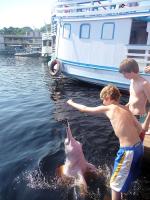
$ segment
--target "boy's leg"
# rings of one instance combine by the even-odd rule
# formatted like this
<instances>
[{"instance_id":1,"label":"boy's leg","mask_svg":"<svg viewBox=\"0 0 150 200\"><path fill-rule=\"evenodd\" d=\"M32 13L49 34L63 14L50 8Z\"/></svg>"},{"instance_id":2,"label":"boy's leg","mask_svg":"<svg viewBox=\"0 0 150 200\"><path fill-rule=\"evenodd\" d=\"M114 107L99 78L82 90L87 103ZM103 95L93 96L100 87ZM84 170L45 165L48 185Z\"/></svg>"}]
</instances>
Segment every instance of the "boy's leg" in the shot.
<instances>
[{"instance_id":1,"label":"boy's leg","mask_svg":"<svg viewBox=\"0 0 150 200\"><path fill-rule=\"evenodd\" d=\"M121 192L117 192L113 190L112 191L112 200L121 200Z\"/></svg>"}]
</instances>

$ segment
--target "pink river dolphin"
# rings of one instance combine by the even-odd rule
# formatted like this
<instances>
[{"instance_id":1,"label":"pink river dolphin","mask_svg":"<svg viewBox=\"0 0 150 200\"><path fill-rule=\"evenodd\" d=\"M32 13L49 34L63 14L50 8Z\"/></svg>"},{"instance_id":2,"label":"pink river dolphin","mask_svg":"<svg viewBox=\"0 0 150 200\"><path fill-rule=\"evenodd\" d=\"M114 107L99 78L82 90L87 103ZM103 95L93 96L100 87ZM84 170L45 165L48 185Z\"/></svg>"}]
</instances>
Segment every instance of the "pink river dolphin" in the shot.
<instances>
[{"instance_id":1,"label":"pink river dolphin","mask_svg":"<svg viewBox=\"0 0 150 200\"><path fill-rule=\"evenodd\" d=\"M67 131L67 136L64 143L65 149L66 159L64 165L63 164L60 168L59 166L58 174L62 177L69 178L73 178L74 180L74 186L76 186L80 189L79 190L81 196L85 196L87 193L87 181L86 183L87 178L92 177L98 176L99 173L97 168L95 166L90 163L88 163L84 156L82 148L82 144L73 137L71 131L69 124L68 122Z\"/></svg>"}]
</instances>

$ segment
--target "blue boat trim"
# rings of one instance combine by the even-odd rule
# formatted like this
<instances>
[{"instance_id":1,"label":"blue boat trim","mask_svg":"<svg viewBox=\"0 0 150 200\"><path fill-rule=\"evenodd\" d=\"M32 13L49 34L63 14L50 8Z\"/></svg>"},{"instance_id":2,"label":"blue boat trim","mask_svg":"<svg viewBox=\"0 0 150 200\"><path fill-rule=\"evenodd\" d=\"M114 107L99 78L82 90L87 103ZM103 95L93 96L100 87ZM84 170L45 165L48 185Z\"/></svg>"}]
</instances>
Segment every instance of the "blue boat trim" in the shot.
<instances>
[{"instance_id":1,"label":"blue boat trim","mask_svg":"<svg viewBox=\"0 0 150 200\"><path fill-rule=\"evenodd\" d=\"M91 64L82 63L70 61L65 60L61 59L58 60L60 60L65 64L67 64L80 67L93 69L102 70L109 71L118 72L119 74L119 69L117 67L107 66L102 66ZM150 76L150 74L142 72L140 72L141 75Z\"/></svg>"},{"instance_id":2,"label":"blue boat trim","mask_svg":"<svg viewBox=\"0 0 150 200\"><path fill-rule=\"evenodd\" d=\"M69 74L65 72L64 71L64 75L71 77L69 76L74 77L76 77L74 78L79 77L77 78L81 80L82 77L82 81L84 79L86 79L87 82L87 79L92 80L93 80L93 81L89 81L89 83L93 82L94 80L101 82L103 85L110 84L120 85L120 87L124 85L127 89L129 86L129 84L125 83L118 82L112 81L108 81L106 80L93 78L81 76L79 75L75 75ZM95 83L96 85L96 82Z\"/></svg>"},{"instance_id":3,"label":"blue boat trim","mask_svg":"<svg viewBox=\"0 0 150 200\"><path fill-rule=\"evenodd\" d=\"M102 66L91 64L82 63L69 61L61 59L58 60L60 60L65 64L69 64L75 66L87 68L96 69L110 71L114 71L119 72L119 71L116 67L106 66Z\"/></svg>"}]
</instances>

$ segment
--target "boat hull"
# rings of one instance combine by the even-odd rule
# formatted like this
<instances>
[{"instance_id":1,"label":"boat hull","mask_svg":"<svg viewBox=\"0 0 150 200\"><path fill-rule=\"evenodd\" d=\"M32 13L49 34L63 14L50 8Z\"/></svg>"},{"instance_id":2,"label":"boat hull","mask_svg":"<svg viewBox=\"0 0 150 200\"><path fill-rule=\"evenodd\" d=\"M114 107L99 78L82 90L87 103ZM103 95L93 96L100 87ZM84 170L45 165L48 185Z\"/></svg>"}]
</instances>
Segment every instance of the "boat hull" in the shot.
<instances>
[{"instance_id":1,"label":"boat hull","mask_svg":"<svg viewBox=\"0 0 150 200\"><path fill-rule=\"evenodd\" d=\"M104 66L88 64L72 62L62 60L62 69L61 69L63 74L70 77L71 78L80 80L101 86L102 85L113 84L117 86L119 88L124 90L128 90L129 89L130 81L124 78L122 74L119 73L118 67ZM145 78L150 81L150 74L142 73L140 74Z\"/></svg>"}]
</instances>

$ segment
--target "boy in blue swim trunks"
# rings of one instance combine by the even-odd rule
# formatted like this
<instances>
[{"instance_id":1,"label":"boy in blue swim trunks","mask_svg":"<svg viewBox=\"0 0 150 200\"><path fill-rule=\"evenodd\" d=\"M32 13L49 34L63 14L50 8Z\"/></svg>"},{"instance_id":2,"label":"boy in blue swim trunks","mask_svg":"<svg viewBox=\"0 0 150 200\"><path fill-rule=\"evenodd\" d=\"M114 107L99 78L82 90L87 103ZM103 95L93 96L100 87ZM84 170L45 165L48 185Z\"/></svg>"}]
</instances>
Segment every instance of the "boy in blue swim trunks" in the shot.
<instances>
[{"instance_id":1,"label":"boy in blue swim trunks","mask_svg":"<svg viewBox=\"0 0 150 200\"><path fill-rule=\"evenodd\" d=\"M108 85L101 90L100 97L102 100L104 105L102 105L95 107L88 107L81 104L76 103L70 99L66 102L70 105L80 111L95 115L96 114L103 113L109 118L115 133L119 140L120 148L117 154L115 161L113 174L111 178L110 184L112 191L112 200L121 200L121 193L127 192L132 182L138 177L140 170L141 162L143 155L143 145L139 137L142 130L142 126L132 114L127 107L119 104L120 94L119 89L112 85ZM147 126L150 121L150 113L145 122Z\"/></svg>"}]
</instances>

